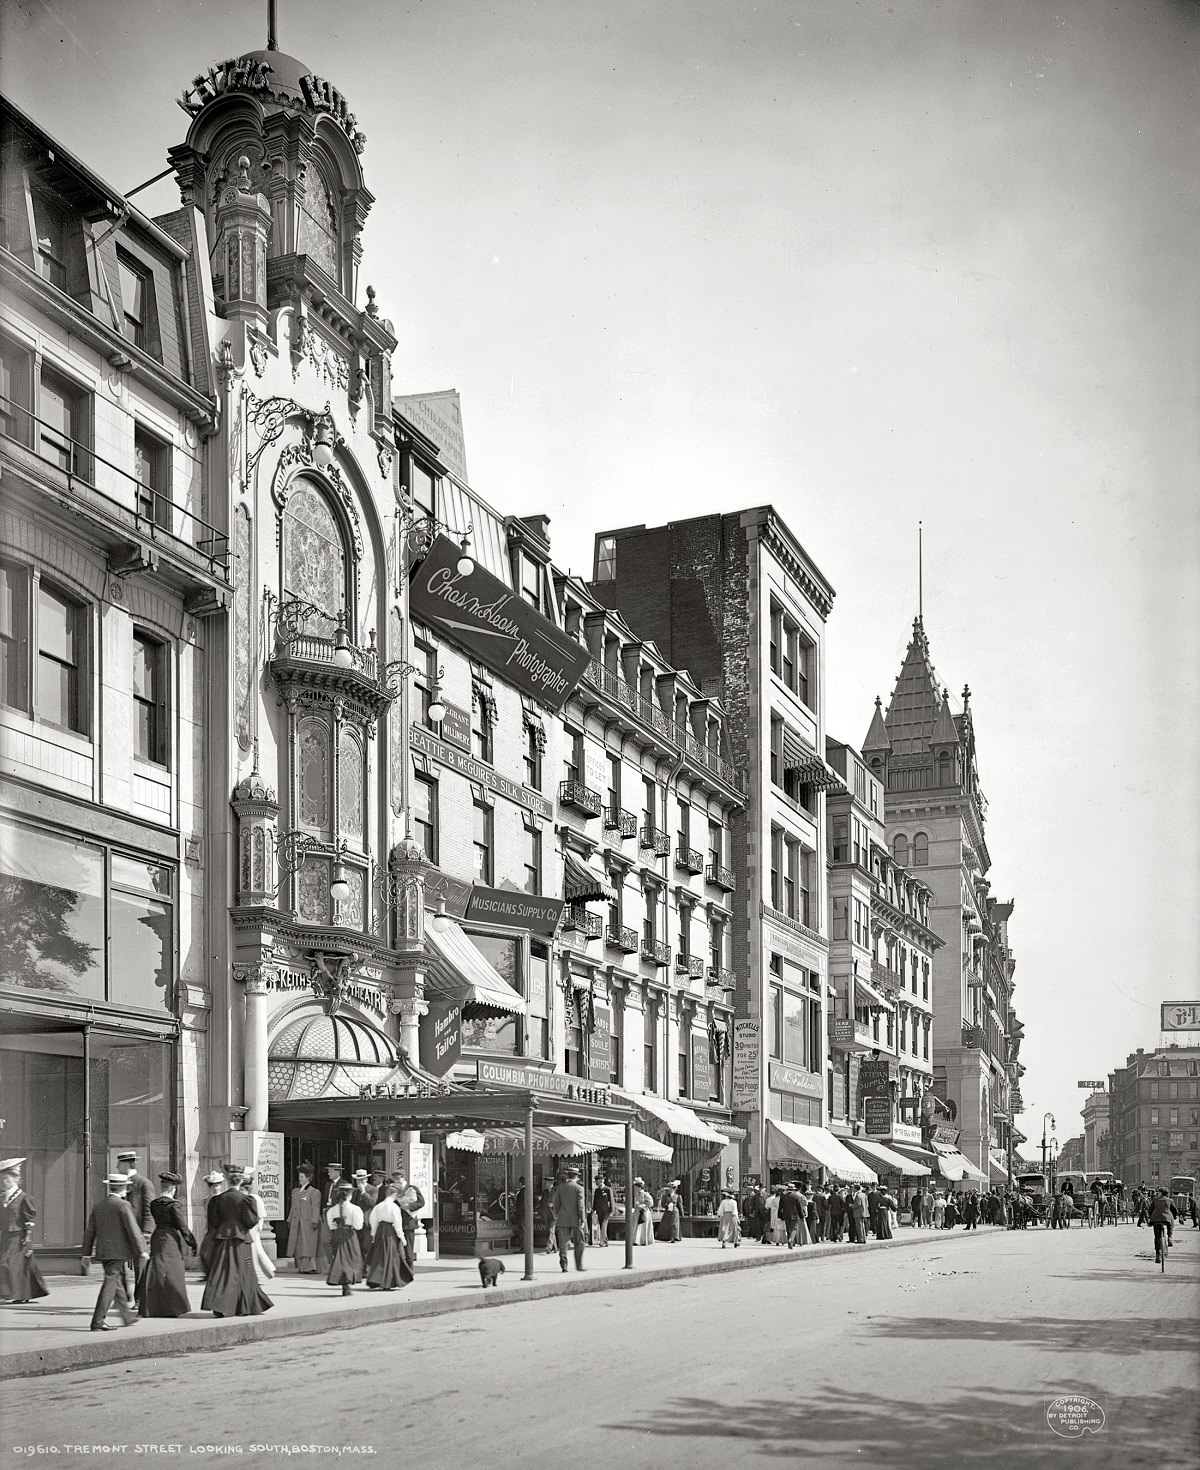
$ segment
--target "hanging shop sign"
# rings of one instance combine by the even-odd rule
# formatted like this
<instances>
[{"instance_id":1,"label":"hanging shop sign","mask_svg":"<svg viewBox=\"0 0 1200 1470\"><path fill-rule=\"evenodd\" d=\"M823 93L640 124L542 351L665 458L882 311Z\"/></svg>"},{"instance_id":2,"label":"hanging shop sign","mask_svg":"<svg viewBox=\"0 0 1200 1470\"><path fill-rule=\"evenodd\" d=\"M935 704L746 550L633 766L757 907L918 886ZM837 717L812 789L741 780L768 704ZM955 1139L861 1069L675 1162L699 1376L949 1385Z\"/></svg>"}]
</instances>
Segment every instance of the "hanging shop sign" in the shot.
<instances>
[{"instance_id":1,"label":"hanging shop sign","mask_svg":"<svg viewBox=\"0 0 1200 1470\"><path fill-rule=\"evenodd\" d=\"M492 889L474 886L465 913L468 922L531 931L551 938L556 932L565 904L561 898L542 897L516 891Z\"/></svg>"},{"instance_id":2,"label":"hanging shop sign","mask_svg":"<svg viewBox=\"0 0 1200 1470\"><path fill-rule=\"evenodd\" d=\"M760 1106L760 1021L753 1019L735 1019L734 1024L734 1036L731 1107L735 1110L757 1111Z\"/></svg>"},{"instance_id":3,"label":"hanging shop sign","mask_svg":"<svg viewBox=\"0 0 1200 1470\"><path fill-rule=\"evenodd\" d=\"M872 1095L864 1097L865 1131L869 1137L883 1138L890 1135L892 1127L892 1112L890 1097Z\"/></svg>"},{"instance_id":4,"label":"hanging shop sign","mask_svg":"<svg viewBox=\"0 0 1200 1470\"><path fill-rule=\"evenodd\" d=\"M474 758L468 752L435 737L422 727L412 725L410 737L412 750L433 760L492 792L545 818L553 818L554 811L552 803L539 793L520 786Z\"/></svg>"},{"instance_id":5,"label":"hanging shop sign","mask_svg":"<svg viewBox=\"0 0 1200 1470\"><path fill-rule=\"evenodd\" d=\"M890 1097L889 1084L891 1080L891 1064L885 1059L864 1059L859 1062L858 1089L860 1097L879 1096Z\"/></svg>"},{"instance_id":6,"label":"hanging shop sign","mask_svg":"<svg viewBox=\"0 0 1200 1470\"><path fill-rule=\"evenodd\" d=\"M462 1047L462 1002L441 1002L429 1001L428 1012L419 1033L419 1055L422 1068L436 1076L444 1076L460 1058Z\"/></svg>"},{"instance_id":7,"label":"hanging shop sign","mask_svg":"<svg viewBox=\"0 0 1200 1470\"><path fill-rule=\"evenodd\" d=\"M441 738L450 744L469 752L471 746L471 716L469 711L443 700L445 714L440 725Z\"/></svg>"},{"instance_id":8,"label":"hanging shop sign","mask_svg":"<svg viewBox=\"0 0 1200 1470\"><path fill-rule=\"evenodd\" d=\"M829 1022L829 1037L831 1044L852 1043L855 1039L855 1024L852 1018L832 1018Z\"/></svg>"},{"instance_id":9,"label":"hanging shop sign","mask_svg":"<svg viewBox=\"0 0 1200 1470\"><path fill-rule=\"evenodd\" d=\"M479 1058L476 1064L477 1081L481 1084L536 1092L586 1102L609 1105L611 1101L608 1088L570 1075L542 1070L533 1065L523 1064L517 1060L503 1062Z\"/></svg>"},{"instance_id":10,"label":"hanging shop sign","mask_svg":"<svg viewBox=\"0 0 1200 1470\"><path fill-rule=\"evenodd\" d=\"M897 1121L892 1124L890 1137L893 1142L918 1146L922 1143L922 1135L920 1127L916 1125L903 1123Z\"/></svg>"},{"instance_id":11,"label":"hanging shop sign","mask_svg":"<svg viewBox=\"0 0 1200 1470\"><path fill-rule=\"evenodd\" d=\"M612 1069L611 1038L611 1012L608 1006L594 1004L592 1008L593 1023L587 1042L589 1079L594 1082L606 1083L610 1081Z\"/></svg>"},{"instance_id":12,"label":"hanging shop sign","mask_svg":"<svg viewBox=\"0 0 1200 1470\"><path fill-rule=\"evenodd\" d=\"M523 692L554 711L560 710L576 687L590 660L590 653L522 599L477 562L469 576L460 575L456 566L463 552L449 537L437 536L427 556L413 569L411 587L411 613L444 637L469 650L487 666Z\"/></svg>"},{"instance_id":13,"label":"hanging shop sign","mask_svg":"<svg viewBox=\"0 0 1200 1470\"><path fill-rule=\"evenodd\" d=\"M1106 1091L1107 1085L1103 1080L1081 1080L1077 1082L1077 1089L1095 1091Z\"/></svg>"},{"instance_id":14,"label":"hanging shop sign","mask_svg":"<svg viewBox=\"0 0 1200 1470\"><path fill-rule=\"evenodd\" d=\"M824 1096L825 1082L821 1075L796 1066L792 1066L776 1061L771 1061L769 1065L768 1083L771 1090L819 1098Z\"/></svg>"},{"instance_id":15,"label":"hanging shop sign","mask_svg":"<svg viewBox=\"0 0 1200 1470\"><path fill-rule=\"evenodd\" d=\"M707 1103L712 1089L712 1064L709 1038L707 1034L697 1034L693 1033L691 1037L691 1094L693 1099Z\"/></svg>"}]
</instances>

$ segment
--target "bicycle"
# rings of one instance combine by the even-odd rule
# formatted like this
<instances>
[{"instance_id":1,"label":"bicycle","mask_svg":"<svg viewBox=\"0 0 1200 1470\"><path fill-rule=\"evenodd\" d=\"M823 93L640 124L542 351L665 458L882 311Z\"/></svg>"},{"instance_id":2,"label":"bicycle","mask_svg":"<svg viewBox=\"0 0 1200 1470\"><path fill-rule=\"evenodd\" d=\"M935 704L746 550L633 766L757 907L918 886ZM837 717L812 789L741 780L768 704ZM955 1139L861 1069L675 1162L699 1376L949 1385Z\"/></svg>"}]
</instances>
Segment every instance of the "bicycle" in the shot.
<instances>
[{"instance_id":1,"label":"bicycle","mask_svg":"<svg viewBox=\"0 0 1200 1470\"><path fill-rule=\"evenodd\" d=\"M1170 1225L1166 1223L1155 1223L1153 1227L1156 1260L1160 1263L1160 1271L1164 1275L1167 1255L1172 1243Z\"/></svg>"}]
</instances>

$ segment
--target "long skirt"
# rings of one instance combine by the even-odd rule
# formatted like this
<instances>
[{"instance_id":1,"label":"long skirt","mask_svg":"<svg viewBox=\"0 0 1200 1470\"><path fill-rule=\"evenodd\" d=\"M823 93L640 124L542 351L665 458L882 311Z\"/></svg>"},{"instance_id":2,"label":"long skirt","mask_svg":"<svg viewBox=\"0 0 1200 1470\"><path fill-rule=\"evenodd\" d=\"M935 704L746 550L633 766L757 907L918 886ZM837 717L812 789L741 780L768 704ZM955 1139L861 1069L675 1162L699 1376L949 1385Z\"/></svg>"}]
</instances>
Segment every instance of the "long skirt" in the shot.
<instances>
[{"instance_id":1,"label":"long skirt","mask_svg":"<svg viewBox=\"0 0 1200 1470\"><path fill-rule=\"evenodd\" d=\"M260 1315L275 1305L259 1286L255 1276L250 1241L217 1238L212 1244L210 1267L200 1307L223 1316Z\"/></svg>"},{"instance_id":2,"label":"long skirt","mask_svg":"<svg viewBox=\"0 0 1200 1470\"><path fill-rule=\"evenodd\" d=\"M27 1252L18 1233L10 1237L0 1258L0 1297L10 1297L17 1302L46 1297L49 1293L31 1248Z\"/></svg>"},{"instance_id":3,"label":"long skirt","mask_svg":"<svg viewBox=\"0 0 1200 1470\"><path fill-rule=\"evenodd\" d=\"M332 1257L332 1246L330 1228L322 1215L318 1230L315 1263L316 1272L328 1271Z\"/></svg>"},{"instance_id":4,"label":"long skirt","mask_svg":"<svg viewBox=\"0 0 1200 1470\"><path fill-rule=\"evenodd\" d=\"M376 1228L366 1265L365 1280L369 1288L388 1290L409 1285L413 1279L413 1273L406 1260L403 1243L389 1222L383 1219Z\"/></svg>"},{"instance_id":5,"label":"long skirt","mask_svg":"<svg viewBox=\"0 0 1200 1470\"><path fill-rule=\"evenodd\" d=\"M891 1221L891 1213L889 1209L881 1206L878 1212L876 1234L878 1239L894 1239Z\"/></svg>"},{"instance_id":6,"label":"long skirt","mask_svg":"<svg viewBox=\"0 0 1200 1470\"><path fill-rule=\"evenodd\" d=\"M187 1292L181 1236L174 1229L156 1228L151 1237L149 1260L138 1287L137 1304L142 1317L176 1318L190 1313L190 1304Z\"/></svg>"},{"instance_id":7,"label":"long skirt","mask_svg":"<svg viewBox=\"0 0 1200 1470\"><path fill-rule=\"evenodd\" d=\"M663 1212L655 1233L658 1240L664 1242L678 1242L681 1238L681 1228L679 1211L672 1208L666 1208Z\"/></svg>"},{"instance_id":8,"label":"long skirt","mask_svg":"<svg viewBox=\"0 0 1200 1470\"><path fill-rule=\"evenodd\" d=\"M272 1279L276 1273L277 1267L268 1254L262 1244L258 1232L260 1227L256 1226L250 1238L252 1258L255 1273L259 1281Z\"/></svg>"},{"instance_id":9,"label":"long skirt","mask_svg":"<svg viewBox=\"0 0 1200 1470\"><path fill-rule=\"evenodd\" d=\"M635 1245L651 1245L654 1240L654 1227L652 1215L647 1209L639 1209L638 1218L635 1233Z\"/></svg>"},{"instance_id":10,"label":"long skirt","mask_svg":"<svg viewBox=\"0 0 1200 1470\"><path fill-rule=\"evenodd\" d=\"M350 1285L361 1283L363 1279L363 1266L360 1244L357 1231L349 1225L339 1225L331 1234L332 1260L326 1280L328 1285Z\"/></svg>"}]
</instances>

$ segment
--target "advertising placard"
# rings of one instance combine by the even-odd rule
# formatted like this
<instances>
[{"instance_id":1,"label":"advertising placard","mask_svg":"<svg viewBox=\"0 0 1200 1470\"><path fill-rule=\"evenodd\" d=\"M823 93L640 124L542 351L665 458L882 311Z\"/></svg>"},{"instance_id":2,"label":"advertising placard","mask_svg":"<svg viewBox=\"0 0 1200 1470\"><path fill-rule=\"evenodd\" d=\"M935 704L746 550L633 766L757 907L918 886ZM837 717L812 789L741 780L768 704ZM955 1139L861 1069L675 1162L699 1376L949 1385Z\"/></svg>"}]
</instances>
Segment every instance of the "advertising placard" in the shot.
<instances>
[{"instance_id":1,"label":"advertising placard","mask_svg":"<svg viewBox=\"0 0 1200 1470\"><path fill-rule=\"evenodd\" d=\"M230 1159L254 1171L255 1178L252 1192L260 1196L263 1202L265 1220L283 1219L287 1213L284 1203L283 1159L284 1137L282 1133L259 1131L232 1132Z\"/></svg>"},{"instance_id":2,"label":"advertising placard","mask_svg":"<svg viewBox=\"0 0 1200 1470\"><path fill-rule=\"evenodd\" d=\"M1101 1080L1079 1080L1077 1083L1077 1088L1085 1090L1098 1091L1106 1090L1106 1083Z\"/></svg>"},{"instance_id":3,"label":"advertising placard","mask_svg":"<svg viewBox=\"0 0 1200 1470\"><path fill-rule=\"evenodd\" d=\"M1179 1001L1163 1003L1161 1009L1161 1029L1166 1032L1200 1030L1200 1002Z\"/></svg>"},{"instance_id":4,"label":"advertising placard","mask_svg":"<svg viewBox=\"0 0 1200 1470\"><path fill-rule=\"evenodd\" d=\"M458 1061L462 1048L462 1008L460 1002L443 1002L429 1001L428 1015L419 1032L419 1056L421 1067L436 1076L444 1076Z\"/></svg>"},{"instance_id":5,"label":"advertising placard","mask_svg":"<svg viewBox=\"0 0 1200 1470\"><path fill-rule=\"evenodd\" d=\"M825 1089L825 1083L821 1075L800 1067L772 1060L769 1064L769 1075L768 1080L771 1090L791 1093L811 1097L823 1097Z\"/></svg>"},{"instance_id":6,"label":"advertising placard","mask_svg":"<svg viewBox=\"0 0 1200 1470\"><path fill-rule=\"evenodd\" d=\"M456 570L462 549L452 540L439 534L426 557L413 570L411 585L411 615L429 624L435 632L472 652L487 666L528 695L557 713L573 692L591 658L588 650L557 627L478 563L466 577Z\"/></svg>"},{"instance_id":7,"label":"advertising placard","mask_svg":"<svg viewBox=\"0 0 1200 1470\"><path fill-rule=\"evenodd\" d=\"M691 1095L696 1101L707 1102L712 1090L712 1069L710 1043L707 1034L697 1034L693 1033L691 1037Z\"/></svg>"},{"instance_id":8,"label":"advertising placard","mask_svg":"<svg viewBox=\"0 0 1200 1470\"><path fill-rule=\"evenodd\" d=\"M433 1144L423 1143L412 1143L408 1145L409 1159L408 1181L419 1189L425 1201L425 1205L421 1212L422 1218L432 1218L434 1206Z\"/></svg>"},{"instance_id":9,"label":"advertising placard","mask_svg":"<svg viewBox=\"0 0 1200 1470\"><path fill-rule=\"evenodd\" d=\"M610 1080L612 1068L611 1041L611 1010L606 1006L595 1004L593 1008L593 1026L588 1035L588 1057L589 1077L591 1081L606 1083Z\"/></svg>"},{"instance_id":10,"label":"advertising placard","mask_svg":"<svg viewBox=\"0 0 1200 1470\"><path fill-rule=\"evenodd\" d=\"M445 713L440 725L440 733L443 740L468 752L471 747L471 719L468 711L443 699Z\"/></svg>"},{"instance_id":11,"label":"advertising placard","mask_svg":"<svg viewBox=\"0 0 1200 1470\"><path fill-rule=\"evenodd\" d=\"M760 1022L755 1019L735 1019L734 1024L734 1040L732 1070L732 1092L731 1105L734 1110L758 1110L760 1103Z\"/></svg>"},{"instance_id":12,"label":"advertising placard","mask_svg":"<svg viewBox=\"0 0 1200 1470\"><path fill-rule=\"evenodd\" d=\"M855 1024L853 1018L831 1018L829 1022L829 1037L831 1044L837 1044L852 1043L855 1038Z\"/></svg>"},{"instance_id":13,"label":"advertising placard","mask_svg":"<svg viewBox=\"0 0 1200 1470\"><path fill-rule=\"evenodd\" d=\"M884 1059L863 1058L859 1065L858 1089L860 1097L879 1096L889 1097L890 1068L888 1061Z\"/></svg>"}]
</instances>

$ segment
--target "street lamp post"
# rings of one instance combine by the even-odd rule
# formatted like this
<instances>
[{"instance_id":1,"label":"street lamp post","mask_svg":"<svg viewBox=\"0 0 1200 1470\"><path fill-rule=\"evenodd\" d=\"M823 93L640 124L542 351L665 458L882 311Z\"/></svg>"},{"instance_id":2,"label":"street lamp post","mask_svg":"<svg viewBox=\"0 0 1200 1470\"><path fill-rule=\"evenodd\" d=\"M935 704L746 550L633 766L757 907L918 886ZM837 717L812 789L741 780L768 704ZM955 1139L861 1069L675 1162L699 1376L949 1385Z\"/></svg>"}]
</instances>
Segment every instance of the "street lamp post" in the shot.
<instances>
[{"instance_id":1,"label":"street lamp post","mask_svg":"<svg viewBox=\"0 0 1200 1470\"><path fill-rule=\"evenodd\" d=\"M1043 1176L1048 1178L1047 1159L1047 1121L1051 1130L1057 1126L1052 1113L1046 1112L1043 1118L1043 1128L1041 1141L1042 1167Z\"/></svg>"}]
</instances>

